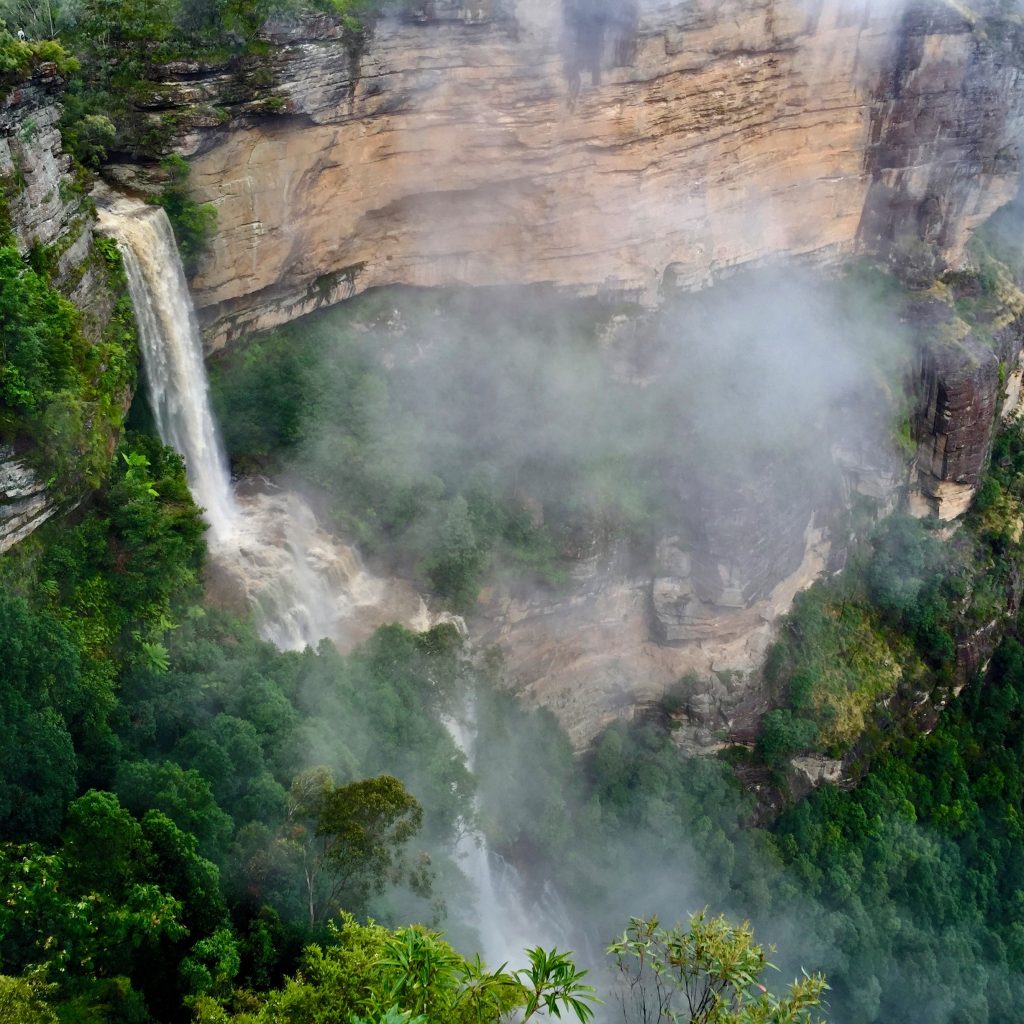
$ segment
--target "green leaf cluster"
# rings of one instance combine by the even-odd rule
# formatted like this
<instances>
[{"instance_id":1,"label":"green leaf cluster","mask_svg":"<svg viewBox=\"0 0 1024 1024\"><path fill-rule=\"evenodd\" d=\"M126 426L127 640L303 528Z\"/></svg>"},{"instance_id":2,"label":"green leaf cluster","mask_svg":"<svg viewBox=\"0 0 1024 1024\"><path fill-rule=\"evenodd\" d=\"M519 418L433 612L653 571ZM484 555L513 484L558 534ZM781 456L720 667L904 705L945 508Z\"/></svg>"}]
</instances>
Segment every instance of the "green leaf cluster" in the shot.
<instances>
[{"instance_id":1,"label":"green leaf cluster","mask_svg":"<svg viewBox=\"0 0 1024 1024\"><path fill-rule=\"evenodd\" d=\"M123 419L125 397L134 380L134 331L122 331L116 317L103 339L88 339L83 331L80 312L50 283L49 273L23 258L8 237L0 253L0 439L17 446L30 442L35 459L52 486L54 498L77 494L84 485L97 486L108 468L110 438Z\"/></svg>"},{"instance_id":2,"label":"green leaf cluster","mask_svg":"<svg viewBox=\"0 0 1024 1024\"><path fill-rule=\"evenodd\" d=\"M632 920L620 939L609 947L620 975L619 1000L626 1019L651 1024L664 1020L703 1024L810 1024L817 1019L811 1012L822 1004L822 996L827 987L823 975L805 975L793 982L786 997L773 996L759 979L771 965L762 946L755 943L749 922L733 925L722 915L710 918L705 910L691 915L686 927L663 928L656 918Z\"/></svg>"},{"instance_id":3,"label":"green leaf cluster","mask_svg":"<svg viewBox=\"0 0 1024 1024\"><path fill-rule=\"evenodd\" d=\"M190 169L188 163L175 153L161 161L161 167L166 176L165 184L154 201L166 211L173 228L179 251L186 273L194 272L200 257L206 249L216 228L217 217L216 208L210 204L200 204L190 198L188 188Z\"/></svg>"},{"instance_id":4,"label":"green leaf cluster","mask_svg":"<svg viewBox=\"0 0 1024 1024\"><path fill-rule=\"evenodd\" d=\"M279 990L262 997L240 992L231 1000L198 999L196 1024L266 1024L287 1019L319 1024L342 1020L403 1024L429 1021L438 1024L496 1024L515 1015L524 1022L541 1013L549 1018L567 1014L584 1024L593 1016L592 1004L599 1001L583 979L587 972L578 969L567 953L538 948L527 950L529 966L515 971L489 969L477 958L469 959L457 952L440 934L421 927L406 927L392 932L372 922L363 925L345 913L330 929L330 944L310 946L304 953L300 972Z\"/></svg>"}]
</instances>

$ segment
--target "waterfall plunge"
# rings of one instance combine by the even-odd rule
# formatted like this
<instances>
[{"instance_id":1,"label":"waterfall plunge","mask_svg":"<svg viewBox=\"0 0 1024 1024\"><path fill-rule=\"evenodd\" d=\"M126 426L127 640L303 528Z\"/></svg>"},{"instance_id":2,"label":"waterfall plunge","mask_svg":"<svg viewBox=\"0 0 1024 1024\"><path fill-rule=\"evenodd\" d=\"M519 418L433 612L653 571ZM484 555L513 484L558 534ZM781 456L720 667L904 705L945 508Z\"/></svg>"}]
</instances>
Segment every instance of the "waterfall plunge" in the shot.
<instances>
[{"instance_id":1,"label":"waterfall plunge","mask_svg":"<svg viewBox=\"0 0 1024 1024\"><path fill-rule=\"evenodd\" d=\"M239 498L234 492L212 413L200 334L170 223L163 210L126 199L104 197L98 220L103 231L116 239L124 259L139 330L147 390L161 439L184 457L190 487L211 529L210 556L215 565L244 592L265 637L281 649L300 649L327 637L343 648L369 635L377 626L398 620L419 631L433 624L422 598L402 581L378 579L365 571L356 552L321 530L307 504L298 495L282 491ZM489 963L523 963L523 949L538 942L549 946L564 936L554 917L539 905L528 909L522 898L522 883L514 869L489 851L481 835L465 827L455 852L477 893L475 925ZM451 719L445 723L457 745L472 764L471 735L465 726Z\"/></svg>"},{"instance_id":2,"label":"waterfall plunge","mask_svg":"<svg viewBox=\"0 0 1024 1024\"><path fill-rule=\"evenodd\" d=\"M476 890L475 919L471 923L480 935L483 959L493 968L507 962L514 967L526 966L525 949L535 946L568 948L568 939L564 923L567 918L556 895L548 888L544 893L544 902L527 905L522 880L513 866L489 849L483 836L466 822L462 822L455 853L462 869ZM473 739L474 735L472 710L466 722L447 717L444 724L472 770L474 766Z\"/></svg>"},{"instance_id":3,"label":"waterfall plunge","mask_svg":"<svg viewBox=\"0 0 1024 1024\"><path fill-rule=\"evenodd\" d=\"M226 460L213 421L199 332L170 223L162 208L142 206L123 214L105 210L100 213L100 224L117 238L123 256L137 320L147 391L161 440L183 455L195 501L203 508L215 544L224 543L231 535L237 516Z\"/></svg>"},{"instance_id":4,"label":"waterfall plunge","mask_svg":"<svg viewBox=\"0 0 1024 1024\"><path fill-rule=\"evenodd\" d=\"M282 649L300 649L328 638L344 649L368 637L377 626L397 620L416 630L428 629L432 622L423 599L403 581L376 578L365 570L356 550L342 544L320 528L311 509L297 494L280 491L239 497L233 492L227 465L211 409L200 334L170 223L163 209L120 197L103 196L98 220L102 230L116 239L123 256L139 331L147 392L161 439L183 455L190 487L210 528L210 557L224 590L243 597L253 609L262 636Z\"/></svg>"}]
</instances>

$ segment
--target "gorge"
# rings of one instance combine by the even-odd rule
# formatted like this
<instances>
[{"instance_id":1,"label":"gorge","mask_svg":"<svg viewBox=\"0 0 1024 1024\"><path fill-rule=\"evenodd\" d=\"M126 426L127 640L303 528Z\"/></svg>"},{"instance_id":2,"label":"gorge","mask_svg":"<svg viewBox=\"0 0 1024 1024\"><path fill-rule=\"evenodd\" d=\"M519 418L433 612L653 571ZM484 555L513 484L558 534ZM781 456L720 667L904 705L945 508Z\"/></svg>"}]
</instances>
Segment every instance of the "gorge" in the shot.
<instances>
[{"instance_id":1,"label":"gorge","mask_svg":"<svg viewBox=\"0 0 1024 1024\"><path fill-rule=\"evenodd\" d=\"M192 284L209 345L217 347L240 331L270 327L370 287L397 282L421 286L543 284L651 303L675 289L707 285L733 268L787 255L831 264L857 253L873 253L919 274L958 260L970 230L1016 193L1021 112L1011 10L863 2L856 4L743 4L737 21L722 8L647 3L624 15L595 14L596 36L548 5L429 6L414 19L383 19L366 41L319 17L267 26L271 54L238 64L176 64L144 106L151 123L170 123L174 146L191 160L193 195L218 211L218 233ZM734 553L765 497L755 484L727 527L714 500L703 517L725 533L705 537L703 553L661 548L669 565L632 580L598 578L583 585L584 623L536 612L499 592L483 634L527 633L514 647L523 688L556 708L583 744L622 702L650 699L687 671L748 673L760 662L776 616L828 562L819 524L801 539L812 510L779 509L766 537L768 564L743 566ZM999 355L980 372L968 338L960 354L922 356L921 378L934 394L961 391L967 422L945 433L945 410L935 405L915 426L922 451L915 471L878 451L878 438L840 441L848 487L893 502L904 477L920 492L914 506L953 519L966 508L985 458L994 397L975 393L995 391L997 361L1013 367L1020 353L1009 307ZM688 585L679 557L704 567L698 605L683 613ZM585 634L590 621L622 620L619 640L602 634L597 655ZM113 166L112 175L136 186L147 179L146 166ZM737 600L709 582L716 572L744 591ZM554 675L544 654L555 646L561 667ZM665 651L665 637L687 651Z\"/></svg>"},{"instance_id":2,"label":"gorge","mask_svg":"<svg viewBox=\"0 0 1024 1024\"><path fill-rule=\"evenodd\" d=\"M780 945L785 978L824 969L834 987L828 1017L840 1023L1015 1020L1024 995L1020 767L1024 323L1020 147L1024 116L1024 16L1016 3L933 0L636 0L429 0L424 4L129 2L56 5L58 44L0 36L12 59L0 119L0 313L6 330L0 368L0 722L10 739L0 764L0 946L0 991L69 1020L228 1023L316 1020L322 998L349 1019L412 1023L424 1009L387 972L442 926L456 949L520 966L525 943L573 948L607 1002L602 1019L636 1020L600 953L632 915L682 916L711 904ZM461 960L462 993L428 1018L457 1022L474 968Z\"/></svg>"}]
</instances>

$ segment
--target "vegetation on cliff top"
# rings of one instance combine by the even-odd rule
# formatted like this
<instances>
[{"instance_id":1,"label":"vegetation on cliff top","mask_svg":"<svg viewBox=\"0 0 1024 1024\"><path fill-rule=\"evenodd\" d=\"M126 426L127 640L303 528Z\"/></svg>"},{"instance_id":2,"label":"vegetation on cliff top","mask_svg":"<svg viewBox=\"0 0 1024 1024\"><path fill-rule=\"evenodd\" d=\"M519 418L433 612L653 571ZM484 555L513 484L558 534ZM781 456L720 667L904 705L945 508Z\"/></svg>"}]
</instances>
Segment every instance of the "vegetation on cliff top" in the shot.
<instances>
[{"instance_id":1,"label":"vegetation on cliff top","mask_svg":"<svg viewBox=\"0 0 1024 1024\"><path fill-rule=\"evenodd\" d=\"M17 27L4 21L9 14L4 5L0 3L0 97L5 97L14 86L22 82L44 65L52 65L57 74L64 76L69 75L79 70L79 62L56 40L50 38L22 39L17 36Z\"/></svg>"},{"instance_id":2,"label":"vegetation on cliff top","mask_svg":"<svg viewBox=\"0 0 1024 1024\"><path fill-rule=\"evenodd\" d=\"M46 0L0 0L0 19L5 19L11 32L26 32L28 43L0 30L0 75L22 76L41 61L56 61L60 73L69 79L63 130L70 150L85 166L96 167L110 150L152 159L166 155L177 123L176 114L166 111L159 82L165 65L178 61L196 61L230 66L243 82L251 74L260 79L256 63L264 48L259 35L268 18L322 12L340 18L352 33L359 34L361 23L380 7L378 0Z\"/></svg>"}]
</instances>

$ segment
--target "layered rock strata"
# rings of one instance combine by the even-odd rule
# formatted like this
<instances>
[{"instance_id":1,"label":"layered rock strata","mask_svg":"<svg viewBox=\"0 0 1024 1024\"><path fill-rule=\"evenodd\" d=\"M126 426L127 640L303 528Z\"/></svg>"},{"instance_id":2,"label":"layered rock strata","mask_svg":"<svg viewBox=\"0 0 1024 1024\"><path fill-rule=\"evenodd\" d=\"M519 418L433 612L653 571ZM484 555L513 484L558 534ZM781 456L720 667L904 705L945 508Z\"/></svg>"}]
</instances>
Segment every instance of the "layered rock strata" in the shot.
<instances>
[{"instance_id":1,"label":"layered rock strata","mask_svg":"<svg viewBox=\"0 0 1024 1024\"><path fill-rule=\"evenodd\" d=\"M1016 191L1022 92L1014 40L958 4L932 0L906 7L878 0L643 1L594 18L581 6L538 0L510 0L506 3L424 3L411 18L382 18L361 46L326 19L272 28L273 52L259 68L177 66L154 93L152 117L178 120L178 149L193 160L195 197L218 206L219 234L193 285L212 346L251 330L268 327L373 286L394 283L432 285L548 282L585 293L613 290L650 300L665 283L697 288L727 267L788 255L827 260L865 248L956 258L967 232Z\"/></svg>"},{"instance_id":2,"label":"layered rock strata","mask_svg":"<svg viewBox=\"0 0 1024 1024\"><path fill-rule=\"evenodd\" d=\"M999 361L992 348L969 334L962 342L932 347L922 353L920 375L923 402L918 411L917 433L921 440L918 449L919 496L924 500L926 510L945 520L956 519L969 508L981 476L988 464L999 397Z\"/></svg>"}]
</instances>

